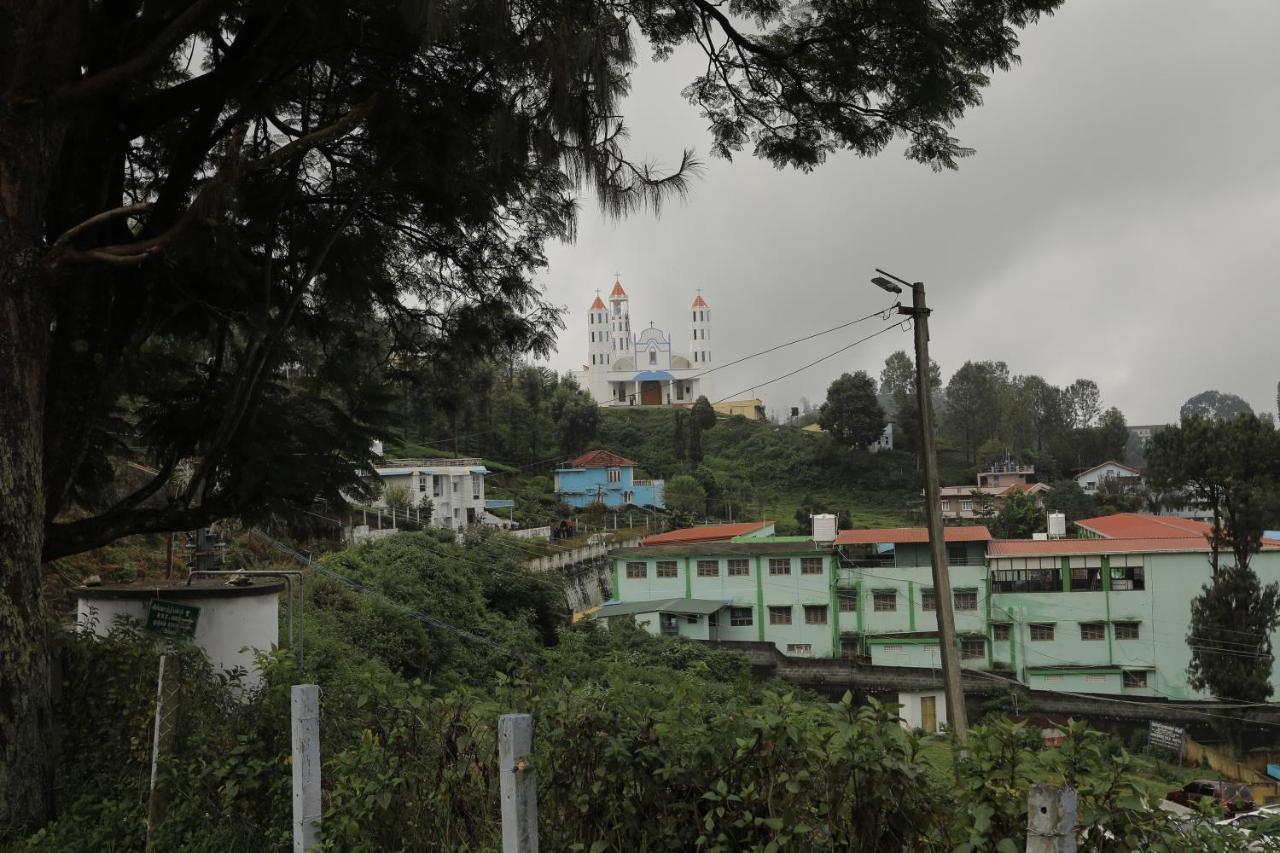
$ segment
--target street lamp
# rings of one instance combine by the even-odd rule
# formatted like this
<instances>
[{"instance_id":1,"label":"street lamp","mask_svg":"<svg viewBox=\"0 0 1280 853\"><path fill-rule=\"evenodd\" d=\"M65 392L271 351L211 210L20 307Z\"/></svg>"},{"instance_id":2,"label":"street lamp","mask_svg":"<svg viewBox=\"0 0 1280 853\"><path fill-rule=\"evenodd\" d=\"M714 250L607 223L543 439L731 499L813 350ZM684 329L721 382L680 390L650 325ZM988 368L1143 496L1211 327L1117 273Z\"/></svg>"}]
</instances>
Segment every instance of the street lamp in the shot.
<instances>
[{"instance_id":1,"label":"street lamp","mask_svg":"<svg viewBox=\"0 0 1280 853\"><path fill-rule=\"evenodd\" d=\"M924 468L926 513L930 556L936 603L935 607L948 718L948 723L962 742L967 736L967 718L961 682L955 631L953 603L942 522L940 515L940 495L930 399L928 340L928 310L926 306L924 285L920 282L913 283L878 268L878 276L871 278L873 284L891 293L901 293L903 284L912 291L912 307L897 306L898 313L912 317L914 321L916 366L916 388L921 434L921 454Z\"/></svg>"},{"instance_id":2,"label":"street lamp","mask_svg":"<svg viewBox=\"0 0 1280 853\"><path fill-rule=\"evenodd\" d=\"M871 282L886 291L891 293L898 294L902 293L902 288L893 282L882 276L871 277Z\"/></svg>"}]
</instances>

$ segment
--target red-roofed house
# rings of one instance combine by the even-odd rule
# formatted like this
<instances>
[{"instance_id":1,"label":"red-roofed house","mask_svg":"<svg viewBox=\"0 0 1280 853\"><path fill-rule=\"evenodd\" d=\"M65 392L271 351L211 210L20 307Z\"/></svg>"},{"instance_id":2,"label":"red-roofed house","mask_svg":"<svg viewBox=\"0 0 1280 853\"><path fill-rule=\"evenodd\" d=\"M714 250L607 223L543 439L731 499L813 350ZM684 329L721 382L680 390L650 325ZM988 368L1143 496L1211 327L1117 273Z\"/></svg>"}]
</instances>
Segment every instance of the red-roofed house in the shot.
<instances>
[{"instance_id":1,"label":"red-roofed house","mask_svg":"<svg viewBox=\"0 0 1280 853\"><path fill-rule=\"evenodd\" d=\"M555 490L560 500L576 508L585 508L597 504L612 508L628 506L664 508L664 480L638 480L634 478L635 462L610 451L604 450L592 450L568 462L554 472Z\"/></svg>"},{"instance_id":2,"label":"red-roofed house","mask_svg":"<svg viewBox=\"0 0 1280 853\"><path fill-rule=\"evenodd\" d=\"M1109 486L1123 490L1136 489L1142 487L1142 475L1140 470L1120 462L1110 460L1087 469L1075 475L1075 480L1087 494L1095 494L1101 489Z\"/></svg>"},{"instance_id":3,"label":"red-roofed house","mask_svg":"<svg viewBox=\"0 0 1280 853\"><path fill-rule=\"evenodd\" d=\"M1035 471L1033 467L1009 460L993 464L977 476L977 485L944 486L940 488L940 507L943 520L967 520L991 518L999 511L1004 499L1011 494L1021 492L1035 496L1038 505L1043 506L1043 497L1051 488L1045 484L1032 482Z\"/></svg>"}]
</instances>

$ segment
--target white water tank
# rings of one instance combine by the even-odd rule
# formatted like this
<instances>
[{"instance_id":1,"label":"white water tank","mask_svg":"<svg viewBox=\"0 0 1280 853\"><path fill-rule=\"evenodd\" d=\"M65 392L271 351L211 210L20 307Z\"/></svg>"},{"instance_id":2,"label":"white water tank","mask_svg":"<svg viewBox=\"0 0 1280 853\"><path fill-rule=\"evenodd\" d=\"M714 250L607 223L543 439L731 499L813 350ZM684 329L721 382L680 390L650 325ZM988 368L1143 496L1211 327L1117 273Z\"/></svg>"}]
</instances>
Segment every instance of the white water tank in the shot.
<instances>
[{"instance_id":1,"label":"white water tank","mask_svg":"<svg viewBox=\"0 0 1280 853\"><path fill-rule=\"evenodd\" d=\"M1048 537L1052 539L1061 538L1065 538L1066 534L1066 519L1065 514L1058 512L1048 514Z\"/></svg>"},{"instance_id":2,"label":"white water tank","mask_svg":"<svg viewBox=\"0 0 1280 853\"><path fill-rule=\"evenodd\" d=\"M1033 541L1048 541L1048 536L1047 532L1033 532L1032 537Z\"/></svg>"},{"instance_id":3,"label":"white water tank","mask_svg":"<svg viewBox=\"0 0 1280 853\"><path fill-rule=\"evenodd\" d=\"M812 514L812 539L817 544L832 544L837 536L837 517L834 513Z\"/></svg>"},{"instance_id":4,"label":"white water tank","mask_svg":"<svg viewBox=\"0 0 1280 853\"><path fill-rule=\"evenodd\" d=\"M80 627L106 636L119 618L132 619L144 631L191 642L205 651L214 667L219 670L241 667L248 672L243 685L252 688L262 682L253 650L270 650L279 643L279 597L284 588L282 580L257 578L250 584L230 585L220 578L188 580L182 579L156 580L124 585L81 586L75 590L78 599L77 620Z\"/></svg>"},{"instance_id":5,"label":"white water tank","mask_svg":"<svg viewBox=\"0 0 1280 853\"><path fill-rule=\"evenodd\" d=\"M371 444L371 454L375 456L383 456L383 443L379 440L374 440Z\"/></svg>"}]
</instances>

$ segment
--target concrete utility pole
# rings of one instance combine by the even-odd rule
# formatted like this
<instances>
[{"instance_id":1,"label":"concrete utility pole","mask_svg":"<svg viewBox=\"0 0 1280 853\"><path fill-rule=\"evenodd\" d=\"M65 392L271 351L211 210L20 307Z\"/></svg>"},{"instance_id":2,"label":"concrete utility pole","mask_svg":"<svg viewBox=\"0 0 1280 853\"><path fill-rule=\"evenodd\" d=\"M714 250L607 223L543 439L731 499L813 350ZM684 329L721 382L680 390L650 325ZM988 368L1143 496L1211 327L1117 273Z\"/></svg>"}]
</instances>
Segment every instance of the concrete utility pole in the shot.
<instances>
[{"instance_id":1,"label":"concrete utility pole","mask_svg":"<svg viewBox=\"0 0 1280 853\"><path fill-rule=\"evenodd\" d=\"M921 282L910 283L877 268L880 274L910 287L912 291L912 308L898 306L898 313L914 318L917 402L921 429L921 457L924 468L926 513L930 555L935 594L940 654L943 674L948 724L961 742L967 739L968 729L956 640L952 594L946 555L943 524L940 515L940 495L931 403L931 388L929 380L928 327L929 310L926 305L925 287ZM901 288L886 279L878 277L871 280L889 292L901 292Z\"/></svg>"}]
</instances>

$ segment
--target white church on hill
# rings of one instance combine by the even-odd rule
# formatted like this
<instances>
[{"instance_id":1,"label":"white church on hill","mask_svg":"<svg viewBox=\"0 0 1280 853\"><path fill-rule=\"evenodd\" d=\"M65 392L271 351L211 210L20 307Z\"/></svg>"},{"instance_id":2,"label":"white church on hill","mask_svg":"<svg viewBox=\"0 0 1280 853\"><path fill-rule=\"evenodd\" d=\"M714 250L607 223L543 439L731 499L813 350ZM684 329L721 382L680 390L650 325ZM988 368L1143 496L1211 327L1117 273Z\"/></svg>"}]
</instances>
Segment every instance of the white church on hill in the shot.
<instances>
[{"instance_id":1,"label":"white church on hill","mask_svg":"<svg viewBox=\"0 0 1280 853\"><path fill-rule=\"evenodd\" d=\"M690 307L689 346L686 352L675 351L672 337L652 324L633 334L628 297L619 281L615 281L607 304L597 295L588 312L589 361L579 374L579 383L602 406L651 405L690 405L701 395L713 400L708 377L702 375L712 367L710 339L711 310L699 292Z\"/></svg>"}]
</instances>

